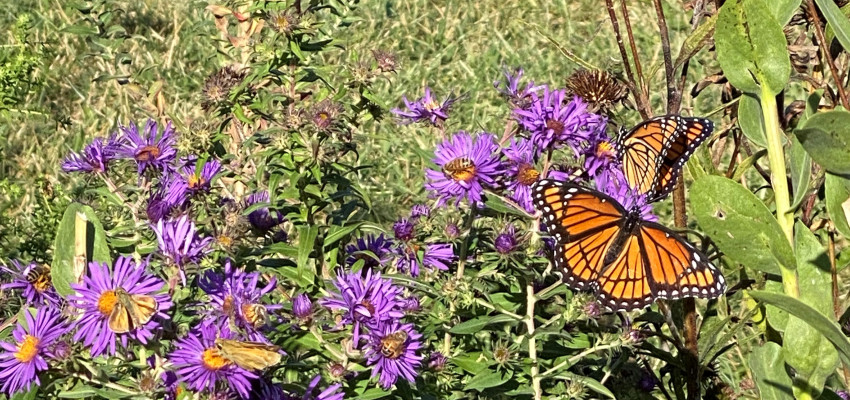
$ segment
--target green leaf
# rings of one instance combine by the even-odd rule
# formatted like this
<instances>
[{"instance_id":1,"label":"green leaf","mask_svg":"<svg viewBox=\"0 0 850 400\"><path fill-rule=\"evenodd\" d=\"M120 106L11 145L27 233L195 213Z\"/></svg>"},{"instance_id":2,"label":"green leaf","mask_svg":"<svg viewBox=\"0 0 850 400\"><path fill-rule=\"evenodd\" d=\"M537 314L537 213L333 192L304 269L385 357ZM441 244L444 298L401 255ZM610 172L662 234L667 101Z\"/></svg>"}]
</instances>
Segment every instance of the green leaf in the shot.
<instances>
[{"instance_id":1,"label":"green leaf","mask_svg":"<svg viewBox=\"0 0 850 400\"><path fill-rule=\"evenodd\" d=\"M850 180L834 175L827 173L825 177L824 188L826 208L830 219L838 231L846 238L850 238Z\"/></svg>"},{"instance_id":2,"label":"green leaf","mask_svg":"<svg viewBox=\"0 0 850 400\"><path fill-rule=\"evenodd\" d=\"M750 156L746 158L742 161L735 167L733 175L731 176L731 180L735 181L739 181L742 175L754 165L760 159L767 155L767 149L761 149Z\"/></svg>"},{"instance_id":3,"label":"green leaf","mask_svg":"<svg viewBox=\"0 0 850 400\"><path fill-rule=\"evenodd\" d=\"M331 226L328 231L327 235L325 236L323 246L328 247L333 245L345 237L354 230L359 228L360 226L364 224L364 221L360 221L343 227L337 226Z\"/></svg>"},{"instance_id":4,"label":"green leaf","mask_svg":"<svg viewBox=\"0 0 850 400\"><path fill-rule=\"evenodd\" d=\"M816 329L802 320L793 316L788 320L783 338L783 347L785 360L797 373L795 388L804 386L806 391L817 397L822 390L826 380L835 370L838 365L838 356L830 342ZM832 279L829 260L823 247L815 235L804 225L798 222L795 227L795 249L800 296L800 300L813 308L829 319L833 312L832 290L822 290L831 286ZM805 384L801 385L803 379Z\"/></svg>"},{"instance_id":5,"label":"green leaf","mask_svg":"<svg viewBox=\"0 0 850 400\"><path fill-rule=\"evenodd\" d=\"M590 377L571 373L567 371L563 371L554 376L554 378L559 380L574 381L580 382L581 384L599 394L612 399L616 399L616 396L606 387L598 381Z\"/></svg>"},{"instance_id":6,"label":"green leaf","mask_svg":"<svg viewBox=\"0 0 850 400\"><path fill-rule=\"evenodd\" d=\"M97 216L91 207L78 203L71 203L66 209L57 230L54 242L54 256L52 261L51 272L52 283L60 295L67 296L75 292L69 285L76 282L74 270L76 221L78 212L84 215L86 220L86 247L87 263L91 261L105 262L111 265L111 255L107 242L105 232Z\"/></svg>"},{"instance_id":7,"label":"green leaf","mask_svg":"<svg viewBox=\"0 0 850 400\"><path fill-rule=\"evenodd\" d=\"M684 41L674 64L674 69L678 69L684 62L692 57L704 47L708 42L715 30L718 14L713 15L695 29Z\"/></svg>"},{"instance_id":8,"label":"green leaf","mask_svg":"<svg viewBox=\"0 0 850 400\"><path fill-rule=\"evenodd\" d=\"M475 390L482 391L486 389L502 385L512 378L513 372L509 370L495 371L490 370L477 374L471 379L467 383L464 388L464 390Z\"/></svg>"},{"instance_id":9,"label":"green leaf","mask_svg":"<svg viewBox=\"0 0 850 400\"><path fill-rule=\"evenodd\" d=\"M841 9L837 6L833 0L815 0L818 7L834 32L836 38L845 50L846 51L850 51L850 21Z\"/></svg>"},{"instance_id":10,"label":"green leaf","mask_svg":"<svg viewBox=\"0 0 850 400\"><path fill-rule=\"evenodd\" d=\"M457 334L474 334L479 332L484 329L487 325L508 322L517 322L517 320L510 316L503 314L499 314L494 316L481 316L468 321L463 322L454 326L450 329L450 333Z\"/></svg>"},{"instance_id":11,"label":"green leaf","mask_svg":"<svg viewBox=\"0 0 850 400\"><path fill-rule=\"evenodd\" d=\"M749 291L749 295L758 301L767 303L775 306L801 319L819 331L837 349L839 357L844 364L850 365L850 342L836 322L826 317L815 309L796 299L781 293L772 293L761 291Z\"/></svg>"},{"instance_id":12,"label":"green leaf","mask_svg":"<svg viewBox=\"0 0 850 400\"><path fill-rule=\"evenodd\" d=\"M815 162L824 167L827 171L838 174L850 175L850 134L850 112L835 110L816 114L810 117L802 128L794 131L803 146Z\"/></svg>"},{"instance_id":13,"label":"green leaf","mask_svg":"<svg viewBox=\"0 0 850 400\"><path fill-rule=\"evenodd\" d=\"M477 352L462 354L451 358L450 362L462 369L471 375L476 375L480 372L488 368L488 364L486 361L482 360L481 353Z\"/></svg>"},{"instance_id":14,"label":"green leaf","mask_svg":"<svg viewBox=\"0 0 850 400\"><path fill-rule=\"evenodd\" d=\"M752 350L748 358L749 367L753 374L759 393L759 398L767 400L793 400L791 379L785 371L783 354L779 345L773 342L766 342L765 344Z\"/></svg>"},{"instance_id":15,"label":"green leaf","mask_svg":"<svg viewBox=\"0 0 850 400\"><path fill-rule=\"evenodd\" d=\"M307 267L307 263L315 246L315 241L318 234L318 226L309 225L307 226L303 226L298 229L299 234L298 251L298 255L296 261L296 265L301 276Z\"/></svg>"},{"instance_id":16,"label":"green leaf","mask_svg":"<svg viewBox=\"0 0 850 400\"><path fill-rule=\"evenodd\" d=\"M791 67L782 26L763 0L733 0L725 2L720 10L715 35L717 58L729 82L738 89L751 93L759 93L759 85L765 85L770 92L775 95L783 89L790 76Z\"/></svg>"},{"instance_id":17,"label":"green leaf","mask_svg":"<svg viewBox=\"0 0 850 400\"><path fill-rule=\"evenodd\" d=\"M741 130L745 137L755 144L761 147L767 147L767 143L765 135L765 127L761 105L758 96L754 94L743 94L738 104L738 123Z\"/></svg>"},{"instance_id":18,"label":"green leaf","mask_svg":"<svg viewBox=\"0 0 850 400\"><path fill-rule=\"evenodd\" d=\"M771 0L770 7L772 14L781 26L785 26L790 20L799 8L802 0Z\"/></svg>"},{"instance_id":19,"label":"green leaf","mask_svg":"<svg viewBox=\"0 0 850 400\"><path fill-rule=\"evenodd\" d=\"M766 206L748 190L736 182L724 177L714 176L707 176L694 182L691 191L691 203L696 220L702 229L717 245L723 253L736 262L763 272L778 274L780 264L792 269L796 264L790 244L783 234L776 220Z\"/></svg>"},{"instance_id":20,"label":"green leaf","mask_svg":"<svg viewBox=\"0 0 850 400\"><path fill-rule=\"evenodd\" d=\"M13 395L8 399L12 400L34 400L38 398L37 396L39 393L39 385L33 385L31 389L25 392L19 392Z\"/></svg>"},{"instance_id":21,"label":"green leaf","mask_svg":"<svg viewBox=\"0 0 850 400\"><path fill-rule=\"evenodd\" d=\"M796 136L792 136L789 152L789 167L791 178L791 184L793 196L791 208L793 210L799 207L809 192L809 186L811 185L812 165L813 163L811 158L802 146Z\"/></svg>"}]
</instances>

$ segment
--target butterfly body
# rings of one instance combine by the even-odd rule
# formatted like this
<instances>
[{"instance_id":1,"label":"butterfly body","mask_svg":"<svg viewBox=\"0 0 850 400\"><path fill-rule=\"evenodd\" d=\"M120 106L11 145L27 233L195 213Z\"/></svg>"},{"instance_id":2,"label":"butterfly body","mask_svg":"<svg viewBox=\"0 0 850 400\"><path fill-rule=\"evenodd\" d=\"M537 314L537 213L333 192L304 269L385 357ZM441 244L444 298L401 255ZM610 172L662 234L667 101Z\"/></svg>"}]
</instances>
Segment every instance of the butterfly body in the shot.
<instances>
[{"instance_id":1,"label":"butterfly body","mask_svg":"<svg viewBox=\"0 0 850 400\"><path fill-rule=\"evenodd\" d=\"M593 291L604 306L615 311L625 311L647 307L657 299L675 300L685 297L715 298L725 291L726 283L720 271L701 253L677 234L662 225L642 219L638 210L627 210L614 199L600 192L571 183L542 180L532 188L536 208L543 213L542 222L555 240L554 263L568 285L576 289Z\"/></svg>"},{"instance_id":2,"label":"butterfly body","mask_svg":"<svg viewBox=\"0 0 850 400\"><path fill-rule=\"evenodd\" d=\"M713 123L708 119L675 115L667 115L649 119L642 122L629 131L620 135L617 140L616 147L621 160L625 178L636 192L646 195L649 202L654 202L665 198L674 188L683 167L698 146L710 136L714 128Z\"/></svg>"}]
</instances>

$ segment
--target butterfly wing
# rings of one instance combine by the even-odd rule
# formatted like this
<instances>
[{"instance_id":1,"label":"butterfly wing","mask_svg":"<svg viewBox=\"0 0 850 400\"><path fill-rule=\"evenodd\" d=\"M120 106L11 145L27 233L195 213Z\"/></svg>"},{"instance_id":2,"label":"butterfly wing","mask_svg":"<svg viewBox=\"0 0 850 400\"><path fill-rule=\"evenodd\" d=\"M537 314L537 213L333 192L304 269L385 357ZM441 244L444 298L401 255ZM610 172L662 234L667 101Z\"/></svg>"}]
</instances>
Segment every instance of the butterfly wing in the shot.
<instances>
[{"instance_id":1,"label":"butterfly wing","mask_svg":"<svg viewBox=\"0 0 850 400\"><path fill-rule=\"evenodd\" d=\"M127 308L118 301L114 306L107 320L109 329L116 333L124 333L129 332L132 326L131 316Z\"/></svg>"},{"instance_id":2,"label":"butterfly wing","mask_svg":"<svg viewBox=\"0 0 850 400\"><path fill-rule=\"evenodd\" d=\"M606 256L621 232L625 211L619 203L605 195L568 182L559 182L548 180L542 180L533 187L533 196L537 209L543 213L542 223L555 240L554 264L557 270L561 271L564 281L573 288L580 289L591 288L596 282L603 268Z\"/></svg>"},{"instance_id":3,"label":"butterfly wing","mask_svg":"<svg viewBox=\"0 0 850 400\"><path fill-rule=\"evenodd\" d=\"M684 165L698 146L710 136L713 131L713 124L709 119L669 115L646 120L618 139L618 147L621 157L624 174L631 187L647 195L649 201L653 202L664 198L671 192Z\"/></svg>"},{"instance_id":4,"label":"butterfly wing","mask_svg":"<svg viewBox=\"0 0 850 400\"><path fill-rule=\"evenodd\" d=\"M617 254L615 259L604 268L597 282L593 285L600 303L614 311L625 311L644 308L655 300L652 289L651 278L647 273L647 265L639 238L634 235L629 235L625 243Z\"/></svg>"},{"instance_id":5,"label":"butterfly wing","mask_svg":"<svg viewBox=\"0 0 850 400\"><path fill-rule=\"evenodd\" d=\"M136 326L145 324L150 321L153 316L156 312L158 307L158 304L154 297L146 295L130 295L131 300L128 305L133 322Z\"/></svg>"}]
</instances>

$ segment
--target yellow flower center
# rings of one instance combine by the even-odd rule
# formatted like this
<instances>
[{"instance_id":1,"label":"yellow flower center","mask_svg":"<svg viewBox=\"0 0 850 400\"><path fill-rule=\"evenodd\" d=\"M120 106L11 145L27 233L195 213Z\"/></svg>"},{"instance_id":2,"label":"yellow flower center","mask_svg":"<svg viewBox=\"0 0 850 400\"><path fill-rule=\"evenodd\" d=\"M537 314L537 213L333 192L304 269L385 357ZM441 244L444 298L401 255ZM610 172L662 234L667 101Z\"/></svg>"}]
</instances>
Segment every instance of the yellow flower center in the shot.
<instances>
[{"instance_id":1,"label":"yellow flower center","mask_svg":"<svg viewBox=\"0 0 850 400\"><path fill-rule=\"evenodd\" d=\"M108 290L103 292L98 300L97 305L98 309L102 314L106 316L110 315L116 305L118 301L117 296L113 290Z\"/></svg>"},{"instance_id":2,"label":"yellow flower center","mask_svg":"<svg viewBox=\"0 0 850 400\"><path fill-rule=\"evenodd\" d=\"M26 335L23 341L19 344L18 351L14 353L15 358L20 362L27 363L33 360L37 356L39 349L39 339L35 337L30 335Z\"/></svg>"},{"instance_id":3,"label":"yellow flower center","mask_svg":"<svg viewBox=\"0 0 850 400\"><path fill-rule=\"evenodd\" d=\"M440 103L434 100L431 101L426 103L425 102L424 106L427 111L431 112L435 110L440 108Z\"/></svg>"},{"instance_id":4,"label":"yellow flower center","mask_svg":"<svg viewBox=\"0 0 850 400\"><path fill-rule=\"evenodd\" d=\"M160 156L160 149L155 146L145 146L136 154L135 159L138 161L149 161L156 158Z\"/></svg>"},{"instance_id":5,"label":"yellow flower center","mask_svg":"<svg viewBox=\"0 0 850 400\"><path fill-rule=\"evenodd\" d=\"M191 189L195 189L200 187L204 185L206 182L202 177L195 174L192 174L189 178L187 182L188 187Z\"/></svg>"},{"instance_id":6,"label":"yellow flower center","mask_svg":"<svg viewBox=\"0 0 850 400\"><path fill-rule=\"evenodd\" d=\"M597 148L596 153L598 157L606 157L610 158L614 156L614 148L613 144L607 141L603 141L598 144Z\"/></svg>"},{"instance_id":7,"label":"yellow flower center","mask_svg":"<svg viewBox=\"0 0 850 400\"><path fill-rule=\"evenodd\" d=\"M231 362L223 357L221 355L218 349L214 347L208 348L203 352L202 359L204 366L211 370L216 371L229 365Z\"/></svg>"},{"instance_id":8,"label":"yellow flower center","mask_svg":"<svg viewBox=\"0 0 850 400\"><path fill-rule=\"evenodd\" d=\"M229 247L233 245L233 239L230 237L226 235L222 234L223 235L220 235L216 238L219 245L223 246L224 247Z\"/></svg>"},{"instance_id":9,"label":"yellow flower center","mask_svg":"<svg viewBox=\"0 0 850 400\"><path fill-rule=\"evenodd\" d=\"M519 165L517 179L519 183L525 186L529 186L536 182L540 176L540 172L534 169L532 165L525 163Z\"/></svg>"}]
</instances>

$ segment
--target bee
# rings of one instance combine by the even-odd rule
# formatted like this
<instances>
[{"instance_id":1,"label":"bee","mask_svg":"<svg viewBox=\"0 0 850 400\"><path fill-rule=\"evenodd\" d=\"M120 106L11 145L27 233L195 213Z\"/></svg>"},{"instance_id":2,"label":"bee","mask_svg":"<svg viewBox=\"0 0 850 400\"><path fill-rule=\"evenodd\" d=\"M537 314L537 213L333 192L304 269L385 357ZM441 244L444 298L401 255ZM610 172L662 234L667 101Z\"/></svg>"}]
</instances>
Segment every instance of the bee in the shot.
<instances>
[{"instance_id":1,"label":"bee","mask_svg":"<svg viewBox=\"0 0 850 400\"><path fill-rule=\"evenodd\" d=\"M253 371L265 369L278 363L281 361L280 347L279 346L256 342L242 341L218 338L215 342L216 347L222 357L244 369Z\"/></svg>"},{"instance_id":2,"label":"bee","mask_svg":"<svg viewBox=\"0 0 850 400\"><path fill-rule=\"evenodd\" d=\"M108 325L111 330L116 333L125 333L150 321L153 316L157 311L158 307L158 302L151 296L146 295L130 294L124 289L119 287L113 291L117 299L108 318Z\"/></svg>"},{"instance_id":3,"label":"bee","mask_svg":"<svg viewBox=\"0 0 850 400\"><path fill-rule=\"evenodd\" d=\"M49 288L51 284L51 267L47 264L40 264L28 271L25 278L40 294Z\"/></svg>"},{"instance_id":4,"label":"bee","mask_svg":"<svg viewBox=\"0 0 850 400\"><path fill-rule=\"evenodd\" d=\"M241 304L241 310L244 320L257 329L266 324L268 319L267 310L264 305L258 304Z\"/></svg>"},{"instance_id":5,"label":"bee","mask_svg":"<svg viewBox=\"0 0 850 400\"><path fill-rule=\"evenodd\" d=\"M468 181L473 178L475 171L475 165L472 159L465 157L461 157L453 160L443 166L443 172L445 176L456 181Z\"/></svg>"},{"instance_id":6,"label":"bee","mask_svg":"<svg viewBox=\"0 0 850 400\"><path fill-rule=\"evenodd\" d=\"M406 331L400 330L390 334L381 339L381 354L388 358L397 359L403 354L406 349L406 342L408 338L408 335Z\"/></svg>"}]
</instances>

